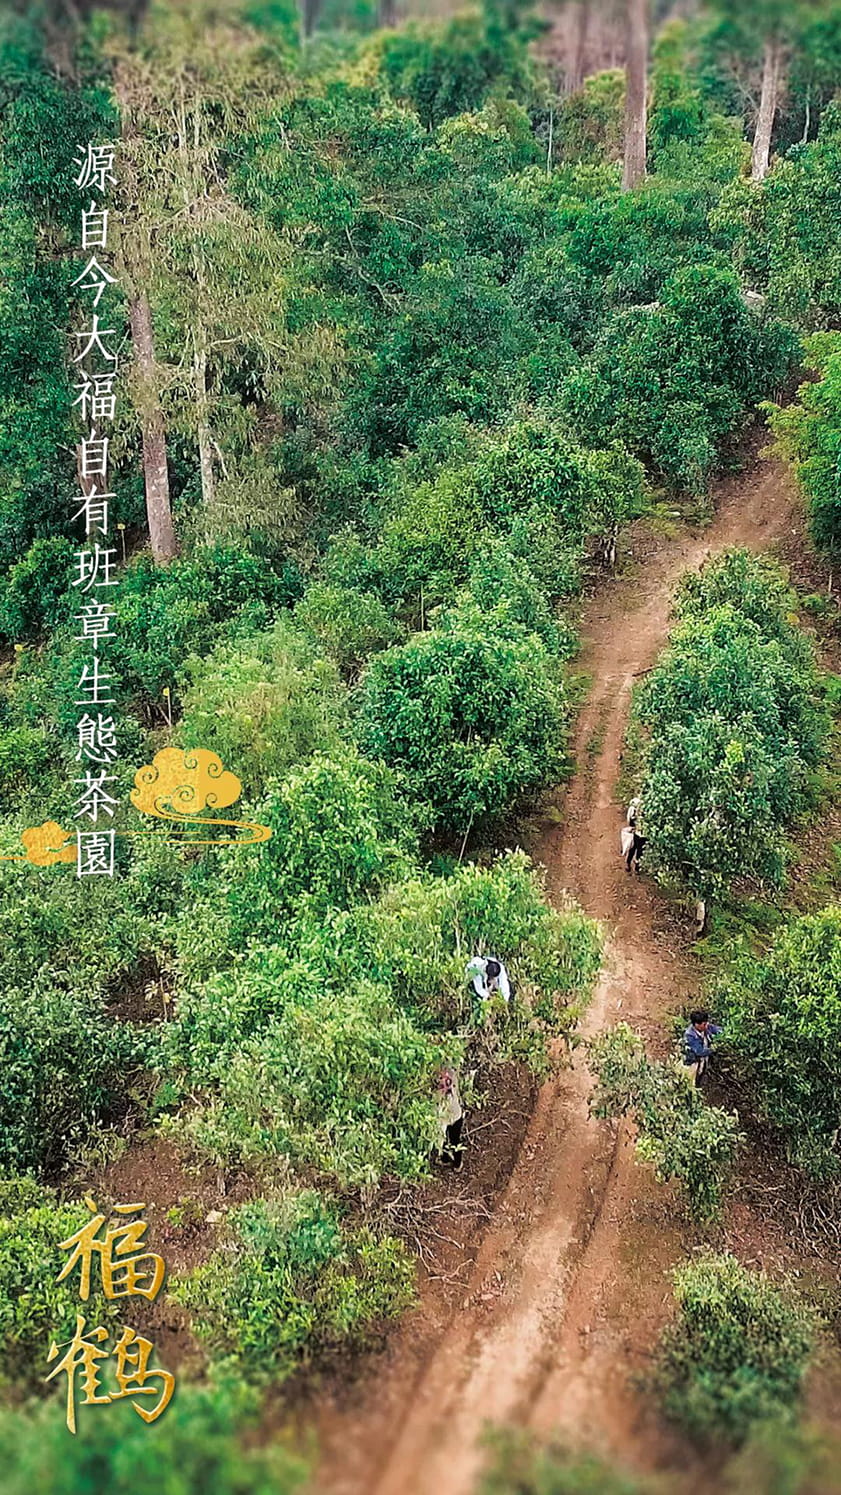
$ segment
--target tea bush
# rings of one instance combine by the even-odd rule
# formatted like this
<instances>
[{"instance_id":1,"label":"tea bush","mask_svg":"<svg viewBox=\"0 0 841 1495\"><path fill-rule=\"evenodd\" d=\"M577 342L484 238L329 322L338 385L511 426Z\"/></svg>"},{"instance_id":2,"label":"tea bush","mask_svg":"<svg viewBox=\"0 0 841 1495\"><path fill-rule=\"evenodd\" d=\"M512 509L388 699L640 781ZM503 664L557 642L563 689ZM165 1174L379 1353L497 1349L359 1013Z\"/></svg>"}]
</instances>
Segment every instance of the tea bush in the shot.
<instances>
[{"instance_id":1,"label":"tea bush","mask_svg":"<svg viewBox=\"0 0 841 1495\"><path fill-rule=\"evenodd\" d=\"M812 1313L774 1285L766 1275L746 1269L730 1254L709 1254L680 1266L673 1275L679 1316L666 1331L661 1344L658 1381L664 1411L694 1438L707 1443L722 1439L738 1445L754 1427L765 1422L785 1423L793 1417L814 1346L816 1325Z\"/></svg>"},{"instance_id":2,"label":"tea bush","mask_svg":"<svg viewBox=\"0 0 841 1495\"><path fill-rule=\"evenodd\" d=\"M384 1172L412 1178L426 1173L436 1130L433 1077L443 1061L462 1057L465 1041L481 1041L486 1054L502 1061L519 1057L543 1073L550 1037L571 1034L600 967L600 928L573 907L553 911L542 898L541 884L520 852L500 859L491 869L460 865L448 878L418 873L344 912L307 910L284 928L276 946L257 945L227 970L200 980L197 967L164 1034L164 1069L171 1080L201 1094L200 1103L161 1123L175 1139L211 1156L277 1165L286 1157L358 1185L371 1186ZM470 953L495 951L504 958L516 987L511 1009L488 1026L464 974ZM207 915L216 930L219 916Z\"/></svg>"},{"instance_id":3,"label":"tea bush","mask_svg":"<svg viewBox=\"0 0 841 1495\"><path fill-rule=\"evenodd\" d=\"M703 264L679 269L665 283L654 306L632 305L617 313L602 331L591 358L568 377L561 396L570 419L595 446L618 440L672 483L695 492L702 492L714 465L720 442L739 422L742 410L759 399L769 384L780 388L796 365L797 341L793 334L778 324L764 323L745 307L734 273Z\"/></svg>"},{"instance_id":4,"label":"tea bush","mask_svg":"<svg viewBox=\"0 0 841 1495\"><path fill-rule=\"evenodd\" d=\"M724 1190L739 1146L744 1141L736 1116L707 1104L676 1062L661 1063L648 1060L641 1041L626 1024L621 1024L592 1041L590 1048L597 1081L591 1104L593 1114L602 1118L632 1114L640 1131L635 1149L640 1158L653 1164L657 1178L664 1183L676 1178L684 1194L691 1218L704 1224L719 1218Z\"/></svg>"},{"instance_id":5,"label":"tea bush","mask_svg":"<svg viewBox=\"0 0 841 1495\"><path fill-rule=\"evenodd\" d=\"M785 866L782 832L814 799L817 772L824 760L830 724L813 649L792 618L793 598L771 562L749 560L737 550L710 561L697 580L689 580L675 601L677 622L663 655L638 692L634 715L647 734L642 792L649 864L708 896L745 876L780 884Z\"/></svg>"},{"instance_id":6,"label":"tea bush","mask_svg":"<svg viewBox=\"0 0 841 1495\"><path fill-rule=\"evenodd\" d=\"M71 1145L83 1142L94 1123L125 1114L130 1105L129 1094L132 1081L148 1059L150 1036L128 1024L107 1021L96 998L51 986L44 978L26 988L5 987L0 993L0 1170L19 1172L60 1169Z\"/></svg>"},{"instance_id":7,"label":"tea bush","mask_svg":"<svg viewBox=\"0 0 841 1495\"><path fill-rule=\"evenodd\" d=\"M243 1386L229 1383L213 1388L200 1388L180 1381L173 1401L159 1421L147 1426L127 1402L79 1410L77 1436L69 1436L57 1397L38 1408L0 1412L0 1449L5 1495L28 1495L47 1490L53 1495L81 1495L84 1491L107 1490L113 1495L135 1495L138 1490L156 1489L162 1495L195 1495L200 1488L221 1495L302 1495L309 1473L307 1462L279 1445L253 1448L247 1441L257 1423L257 1407Z\"/></svg>"},{"instance_id":8,"label":"tea bush","mask_svg":"<svg viewBox=\"0 0 841 1495\"><path fill-rule=\"evenodd\" d=\"M770 420L781 452L792 460L797 478L806 499L811 535L816 548L836 564L841 553L841 485L839 481L839 463L841 451L841 352L837 333L814 339L811 359L820 375L800 388L797 402L784 407L769 407Z\"/></svg>"},{"instance_id":9,"label":"tea bush","mask_svg":"<svg viewBox=\"0 0 841 1495\"><path fill-rule=\"evenodd\" d=\"M86 1305L79 1304L77 1273L60 1284L56 1280L68 1257L57 1248L91 1217L84 1203L58 1203L51 1191L38 1188L30 1179L0 1181L0 1386L18 1396L33 1393L47 1394L44 1378L48 1372L47 1354L52 1340L60 1344L73 1337L78 1312L84 1311L89 1325L107 1324L117 1311L93 1280L91 1295Z\"/></svg>"},{"instance_id":10,"label":"tea bush","mask_svg":"<svg viewBox=\"0 0 841 1495\"><path fill-rule=\"evenodd\" d=\"M542 1444L531 1434L505 1429L493 1431L486 1439L488 1451L488 1466L480 1479L476 1495L646 1495L646 1486L633 1477L612 1468L600 1458L588 1453L574 1452L557 1442Z\"/></svg>"},{"instance_id":11,"label":"tea bush","mask_svg":"<svg viewBox=\"0 0 841 1495\"><path fill-rule=\"evenodd\" d=\"M192 659L188 666L182 716L176 739L183 747L204 747L216 752L226 765L247 765L247 790L252 796L261 793L270 777L281 775L316 752L335 753L340 750L346 714L345 694L335 665L318 655L312 641L283 621L269 631L219 645L206 659Z\"/></svg>"},{"instance_id":12,"label":"tea bush","mask_svg":"<svg viewBox=\"0 0 841 1495\"><path fill-rule=\"evenodd\" d=\"M316 754L311 761L292 770L283 780L274 782L254 813L258 821L271 827L272 836L260 855L244 862L230 853L224 863L228 879L233 938L238 945L248 935L270 939L303 902L314 911L348 907L411 871L417 847L416 824L396 795L394 777L386 770L348 751L338 760Z\"/></svg>"},{"instance_id":13,"label":"tea bush","mask_svg":"<svg viewBox=\"0 0 841 1495\"><path fill-rule=\"evenodd\" d=\"M725 1048L748 1083L759 1114L784 1136L792 1158L817 1175L838 1172L838 1159L833 1140L841 1122L841 908L831 906L789 922L777 932L768 950L759 956L743 951L720 985L716 1008L723 1013Z\"/></svg>"},{"instance_id":14,"label":"tea bush","mask_svg":"<svg viewBox=\"0 0 841 1495\"><path fill-rule=\"evenodd\" d=\"M314 1191L291 1191L274 1201L256 1200L240 1207L228 1217L229 1239L204 1265L170 1285L170 1295L190 1311L194 1329L215 1365L233 1370L247 1380L283 1382L302 1364L339 1347L363 1342L383 1321L399 1313L412 1300L414 1269L403 1244L387 1237L377 1239L364 1229L349 1230L342 1226L334 1206Z\"/></svg>"},{"instance_id":15,"label":"tea bush","mask_svg":"<svg viewBox=\"0 0 841 1495\"><path fill-rule=\"evenodd\" d=\"M503 634L490 630L477 610L464 608L442 621L442 626L372 658L363 680L358 731L362 750L399 772L408 799L432 806L438 824L463 833L472 823L499 815L562 774L567 720L563 691L554 662L537 637L518 630Z\"/></svg>"},{"instance_id":16,"label":"tea bush","mask_svg":"<svg viewBox=\"0 0 841 1495\"><path fill-rule=\"evenodd\" d=\"M425 1174L436 1135L435 1077L443 1058L441 1048L400 1011L390 990L359 975L326 985L320 966L272 949L262 950L228 976L213 977L198 999L183 1002L179 1030L168 1036L170 1043L186 1046L175 1057L176 1070L212 1086L206 1100L161 1124L178 1143L231 1166L244 1162L282 1171L283 1161L333 1177L344 1187L372 1187L386 1174L410 1177Z\"/></svg>"}]
</instances>

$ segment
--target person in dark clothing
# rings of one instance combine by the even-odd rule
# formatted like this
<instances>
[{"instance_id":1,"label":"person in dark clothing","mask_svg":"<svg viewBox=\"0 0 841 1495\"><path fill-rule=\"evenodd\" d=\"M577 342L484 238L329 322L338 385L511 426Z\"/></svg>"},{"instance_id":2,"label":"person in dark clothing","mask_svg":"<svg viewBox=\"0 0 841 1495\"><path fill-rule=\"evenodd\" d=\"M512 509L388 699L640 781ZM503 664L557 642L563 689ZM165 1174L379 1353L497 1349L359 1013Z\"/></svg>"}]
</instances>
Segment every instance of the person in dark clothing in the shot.
<instances>
[{"instance_id":1,"label":"person in dark clothing","mask_svg":"<svg viewBox=\"0 0 841 1495\"><path fill-rule=\"evenodd\" d=\"M633 870L638 872L641 859L646 842L646 838L635 829L631 829L632 838L625 857L626 868L629 872Z\"/></svg>"},{"instance_id":2,"label":"person in dark clothing","mask_svg":"<svg viewBox=\"0 0 841 1495\"><path fill-rule=\"evenodd\" d=\"M629 804L626 817L627 824L623 834L623 851L626 868L629 872L633 870L639 871L639 866L647 838L644 834L642 822L642 808L640 799L637 795Z\"/></svg>"},{"instance_id":3,"label":"person in dark clothing","mask_svg":"<svg viewBox=\"0 0 841 1495\"><path fill-rule=\"evenodd\" d=\"M685 1063L690 1077L696 1085L706 1070L712 1053L712 1041L723 1029L710 1022L709 1012L704 1009L696 1009L690 1013L690 1024L684 1035Z\"/></svg>"},{"instance_id":4,"label":"person in dark clothing","mask_svg":"<svg viewBox=\"0 0 841 1495\"><path fill-rule=\"evenodd\" d=\"M460 1097L456 1072L450 1067L444 1067L440 1073L438 1083L440 1142L441 1159L450 1163L455 1171L460 1170L463 1162L464 1145L462 1141L462 1134L464 1122L464 1113Z\"/></svg>"}]
</instances>

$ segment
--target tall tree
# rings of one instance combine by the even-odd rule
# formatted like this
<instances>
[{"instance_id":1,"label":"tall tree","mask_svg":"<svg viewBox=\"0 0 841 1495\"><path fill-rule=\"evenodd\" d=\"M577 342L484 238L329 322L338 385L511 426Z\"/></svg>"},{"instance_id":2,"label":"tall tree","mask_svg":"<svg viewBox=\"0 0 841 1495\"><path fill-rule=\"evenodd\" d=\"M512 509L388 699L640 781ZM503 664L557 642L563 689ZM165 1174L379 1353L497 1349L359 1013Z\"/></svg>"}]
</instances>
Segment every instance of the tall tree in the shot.
<instances>
[{"instance_id":1,"label":"tall tree","mask_svg":"<svg viewBox=\"0 0 841 1495\"><path fill-rule=\"evenodd\" d=\"M566 76L566 88L569 93L577 92L581 87L584 80L584 73L587 38L590 16L590 0L576 0L572 7L569 61Z\"/></svg>"},{"instance_id":2,"label":"tall tree","mask_svg":"<svg viewBox=\"0 0 841 1495\"><path fill-rule=\"evenodd\" d=\"M242 144L289 92L282 56L239 22L235 6L226 14L197 0L175 7L159 1L134 44L112 41L131 183L124 253L136 363L135 404L142 431L147 502L154 554L163 561L174 539L165 522L168 507L166 432L195 443L202 502L198 530L213 533L223 480L238 488L237 460L247 454L256 404L267 403L288 352L282 268L288 255L282 237L242 205L230 187L229 172L242 159ZM247 401L244 384L260 392ZM158 331L158 349L152 337L153 315Z\"/></svg>"},{"instance_id":3,"label":"tall tree","mask_svg":"<svg viewBox=\"0 0 841 1495\"><path fill-rule=\"evenodd\" d=\"M762 79L760 99L752 150L752 177L756 182L764 179L769 169L774 122L777 111L784 66L784 42L778 30L775 28L764 37Z\"/></svg>"},{"instance_id":4,"label":"tall tree","mask_svg":"<svg viewBox=\"0 0 841 1495\"><path fill-rule=\"evenodd\" d=\"M149 289L152 276L152 250L150 224L139 209L143 194L142 153L139 149L141 124L149 93L142 86L142 74L124 62L115 69L115 91L122 122L121 178L127 230L120 236L120 278L127 297L134 362L131 390L141 434L146 513L152 554L157 564L167 564L177 553L170 492L165 425L160 396L160 373L156 359Z\"/></svg>"},{"instance_id":5,"label":"tall tree","mask_svg":"<svg viewBox=\"0 0 841 1495\"><path fill-rule=\"evenodd\" d=\"M785 92L788 73L794 51L803 34L824 8L821 0L717 0L713 8L719 22L713 36L713 44L729 61L730 69L739 76L740 87L756 100L756 118L752 148L752 179L760 183L769 172L775 121Z\"/></svg>"},{"instance_id":6,"label":"tall tree","mask_svg":"<svg viewBox=\"0 0 841 1495\"><path fill-rule=\"evenodd\" d=\"M649 26L649 0L626 0L626 86L623 191L632 190L645 178L647 166L647 113Z\"/></svg>"},{"instance_id":7,"label":"tall tree","mask_svg":"<svg viewBox=\"0 0 841 1495\"><path fill-rule=\"evenodd\" d=\"M302 37L306 40L312 36L318 23L323 5L323 0L301 0L301 27Z\"/></svg>"}]
</instances>

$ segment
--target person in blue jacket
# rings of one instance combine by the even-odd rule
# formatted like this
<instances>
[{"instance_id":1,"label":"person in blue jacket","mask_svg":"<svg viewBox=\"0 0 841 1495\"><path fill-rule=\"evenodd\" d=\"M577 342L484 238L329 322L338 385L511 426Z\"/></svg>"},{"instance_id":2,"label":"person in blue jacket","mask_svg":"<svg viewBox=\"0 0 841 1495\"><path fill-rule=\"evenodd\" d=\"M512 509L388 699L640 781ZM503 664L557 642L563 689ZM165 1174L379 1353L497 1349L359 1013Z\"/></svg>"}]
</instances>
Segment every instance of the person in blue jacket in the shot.
<instances>
[{"instance_id":1,"label":"person in blue jacket","mask_svg":"<svg viewBox=\"0 0 841 1495\"><path fill-rule=\"evenodd\" d=\"M685 1062L691 1078L696 1085L707 1068L712 1052L712 1041L723 1029L710 1022L709 1012L704 1009L695 1009L690 1014L690 1024L684 1035Z\"/></svg>"}]
</instances>

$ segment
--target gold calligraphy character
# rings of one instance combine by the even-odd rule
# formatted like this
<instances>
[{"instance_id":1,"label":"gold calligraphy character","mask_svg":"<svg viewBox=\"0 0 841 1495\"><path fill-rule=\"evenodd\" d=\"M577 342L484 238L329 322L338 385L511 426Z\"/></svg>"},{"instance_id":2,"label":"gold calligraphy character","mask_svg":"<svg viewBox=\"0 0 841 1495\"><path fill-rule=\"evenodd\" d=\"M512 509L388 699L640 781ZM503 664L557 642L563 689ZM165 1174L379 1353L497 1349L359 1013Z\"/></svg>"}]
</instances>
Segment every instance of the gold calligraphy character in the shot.
<instances>
[{"instance_id":1,"label":"gold calligraphy character","mask_svg":"<svg viewBox=\"0 0 841 1495\"><path fill-rule=\"evenodd\" d=\"M125 1327L114 1351L116 1380L121 1390L113 1394L113 1400L136 1395L157 1395L158 1386L146 1384L150 1381L160 1380L161 1386L158 1404L151 1411L132 1401L133 1408L147 1424L157 1419L169 1404L175 1387L175 1377L169 1372L160 1368L148 1369L148 1361L154 1348L152 1342L140 1335L133 1328Z\"/></svg>"},{"instance_id":2,"label":"gold calligraphy character","mask_svg":"<svg viewBox=\"0 0 841 1495\"><path fill-rule=\"evenodd\" d=\"M72 1251L56 1281L63 1281L79 1262L80 1266L79 1297L86 1302L90 1295L91 1271L94 1255L98 1256L102 1288L107 1299L142 1295L152 1302L160 1289L166 1271L163 1257L151 1252L132 1253L141 1242L148 1226L144 1220L127 1221L107 1230L101 1239L96 1238L108 1217L98 1211L92 1199L87 1195L84 1201L95 1217L60 1245L59 1249ZM145 1204L116 1205L113 1213L121 1215L133 1214L145 1209Z\"/></svg>"},{"instance_id":3,"label":"gold calligraphy character","mask_svg":"<svg viewBox=\"0 0 841 1495\"><path fill-rule=\"evenodd\" d=\"M70 1347L64 1357L44 1379L48 1382L64 1371L68 1376L66 1423L70 1432L76 1434L75 1395L75 1379L77 1370L82 1372L83 1405L109 1403L112 1399L110 1395L97 1395L100 1386L98 1362L108 1357L108 1352L98 1346L107 1338L107 1329L100 1327L92 1330L88 1339L84 1337L85 1321L84 1315L78 1314L76 1320L76 1331L71 1341L62 1342ZM58 1355L60 1346L52 1341L47 1358L49 1363Z\"/></svg>"}]
</instances>

